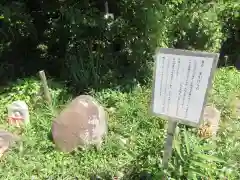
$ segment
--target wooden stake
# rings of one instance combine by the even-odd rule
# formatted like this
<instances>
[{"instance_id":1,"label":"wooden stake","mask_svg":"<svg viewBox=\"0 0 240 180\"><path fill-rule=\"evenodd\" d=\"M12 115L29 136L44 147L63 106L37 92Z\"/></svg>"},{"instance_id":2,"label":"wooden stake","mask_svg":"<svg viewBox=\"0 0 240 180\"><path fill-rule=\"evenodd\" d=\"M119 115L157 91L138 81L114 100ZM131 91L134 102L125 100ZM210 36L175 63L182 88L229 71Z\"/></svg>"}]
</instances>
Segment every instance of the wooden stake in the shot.
<instances>
[{"instance_id":1,"label":"wooden stake","mask_svg":"<svg viewBox=\"0 0 240 180\"><path fill-rule=\"evenodd\" d=\"M105 4L105 14L109 14L109 12L108 1L106 1Z\"/></svg>"},{"instance_id":2,"label":"wooden stake","mask_svg":"<svg viewBox=\"0 0 240 180\"><path fill-rule=\"evenodd\" d=\"M39 70L39 75L42 82L42 87L43 85L45 99L50 106L52 103L52 101L50 93L47 82L46 76L44 70L40 71Z\"/></svg>"},{"instance_id":3,"label":"wooden stake","mask_svg":"<svg viewBox=\"0 0 240 180\"><path fill-rule=\"evenodd\" d=\"M169 120L168 123L167 136L164 149L163 162L163 166L166 170L168 168L168 164L170 157L171 159L172 151L173 139L174 137L175 131L177 124L177 122L172 120Z\"/></svg>"}]
</instances>

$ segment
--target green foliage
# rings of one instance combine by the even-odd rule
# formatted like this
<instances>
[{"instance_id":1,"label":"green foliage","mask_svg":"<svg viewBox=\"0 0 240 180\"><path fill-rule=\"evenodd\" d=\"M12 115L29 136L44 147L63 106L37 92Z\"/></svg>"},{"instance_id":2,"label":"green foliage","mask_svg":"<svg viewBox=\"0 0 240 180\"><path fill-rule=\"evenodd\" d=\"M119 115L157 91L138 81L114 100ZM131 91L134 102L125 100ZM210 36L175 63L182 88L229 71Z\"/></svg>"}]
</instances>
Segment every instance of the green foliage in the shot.
<instances>
[{"instance_id":1,"label":"green foliage","mask_svg":"<svg viewBox=\"0 0 240 180\"><path fill-rule=\"evenodd\" d=\"M188 1L187 3L184 1L168 1L167 5L170 12L169 13L168 22L171 26L167 29L172 33L167 35L174 47L187 49L198 50L203 50L213 52L218 52L220 48L223 38L223 34L221 32L221 25L218 19L217 14L215 10L218 5L217 3L213 3L206 1L207 2L197 1Z\"/></svg>"},{"instance_id":2,"label":"green foliage","mask_svg":"<svg viewBox=\"0 0 240 180\"><path fill-rule=\"evenodd\" d=\"M0 57L4 51L8 51L13 43L14 44L15 44L25 38L32 38L36 39L36 32L35 28L32 23L32 18L26 11L26 6L23 2L19 1L21 2L8 2L0 4L0 16L1 14L0 22L0 37L2 37L0 40L1 40L0 47Z\"/></svg>"},{"instance_id":3,"label":"green foliage","mask_svg":"<svg viewBox=\"0 0 240 180\"><path fill-rule=\"evenodd\" d=\"M77 158L53 151L53 145L46 138L53 116L52 112L42 102L40 91L40 84L37 80L26 79L19 82L1 94L0 98L1 122L5 120L6 105L17 99L25 100L30 107L32 125L24 133L24 147L11 151L6 161L0 165L0 176L6 179L10 174L13 179L28 178L32 175L44 178L43 174L55 176L59 174L66 178L78 172L77 176L83 179L87 179L94 169L99 175L104 171L111 175L119 171L125 174L126 179L139 179L137 174L144 169L155 175L156 179L161 179L164 173L160 169L160 152L162 148L164 131L164 121L158 118L148 116L148 110L150 90L139 85L150 81L152 62L152 55L156 47L171 47L219 52L221 47L221 57L227 55L230 63L239 60L239 0L217 1L202 0L198 1L174 0L165 1L147 0L131 1L127 0L109 1L109 11L114 14L114 19L104 19L104 4L96 1L36 1L38 0L12 2L5 0L0 2L0 78L8 80L19 75L31 75L41 68L45 69L53 76L67 81L78 94L82 90L95 90L91 92L108 110L111 118L110 125L110 134L106 142L107 145L102 153L98 154L94 152L77 153ZM231 107L232 97L240 90L239 73L236 69L220 69L215 78L210 100L222 113L223 124L220 130L219 137L214 143L201 140L192 133L183 131L176 137L174 150L170 168L166 174L176 179L186 178L191 179L205 177L213 179L227 177L227 179L240 179L239 143L239 122L233 114ZM59 107L70 98L63 88L51 88L55 108ZM134 89L126 94L120 91L124 89ZM226 163L219 162L217 157L223 159ZM210 150L209 143L216 144ZM115 90L104 88L115 86ZM16 167L20 167L17 172L13 171ZM68 171L63 169L68 166ZM125 140L129 142L126 146ZM79 172L78 166L82 168Z\"/></svg>"},{"instance_id":4,"label":"green foliage","mask_svg":"<svg viewBox=\"0 0 240 180\"><path fill-rule=\"evenodd\" d=\"M63 64L64 71L63 78L71 80L76 86L93 87L97 87L101 84L108 84L112 85L119 84L118 82L124 79L129 79L131 80L140 76L142 80L147 77L146 73L149 66L145 63L150 60L151 56L150 57L151 50L148 36L149 36L150 27L146 26L146 23L150 26L152 25L147 22L147 19L142 19L147 13L146 7L144 2L139 3L123 1L119 6L120 16L115 16L115 20L105 20L103 17L104 13L95 8L93 4L80 4L72 6L67 3L62 7L61 12L62 17L61 22L58 22L60 27L64 26L65 37L69 37L66 42L66 52ZM91 8L91 12L86 13L85 8Z\"/></svg>"},{"instance_id":5,"label":"green foliage","mask_svg":"<svg viewBox=\"0 0 240 180\"><path fill-rule=\"evenodd\" d=\"M149 96L149 89L138 87L131 93L122 93L118 91L107 90L102 92L95 92L94 95L99 101L103 101L106 107L111 107L116 109L116 111L109 112L110 117L109 124L109 132L103 148L99 153L92 150L84 152L78 151L71 154L62 153L54 149L54 145L47 137L51 127L53 115L49 109L44 103L38 104L30 112L31 123L29 127L23 129L22 138L22 145L10 150L2 160L0 167L0 177L7 179L18 179L21 175L21 179L28 179L32 177L43 179L48 177L68 179L76 177L80 179L89 179L90 175L97 174L103 178L107 175L111 178L115 174L123 173L126 179L132 179L127 176L134 176L132 170L140 170L143 168L150 167L151 163L156 163L160 157L159 151L162 147L163 133L162 129L163 121L159 118L148 116L148 111L147 107ZM143 163L138 164L137 158ZM59 106L61 102L58 101L56 104ZM151 136L147 135L151 132ZM14 167L18 167L17 171Z\"/></svg>"},{"instance_id":6,"label":"green foliage","mask_svg":"<svg viewBox=\"0 0 240 180\"><path fill-rule=\"evenodd\" d=\"M40 104L43 104L44 100L43 99L44 95L43 94L43 90L40 81L32 78L28 78L28 79L17 80L13 85L10 84L8 88L3 88L1 92L0 99L1 104L0 107L0 111L6 113L6 109L7 105L8 105L14 101L18 100L22 100L26 102L29 107L30 111L31 111L35 108ZM54 105L57 106L57 103L62 102L63 102L62 98L66 98L63 100L66 101L67 97L62 94L66 94L66 89L62 86L57 85L59 84L54 83L53 84L51 80L49 80L50 88L49 86L50 93L51 93ZM1 120L0 122L5 119L5 117L2 112L0 115L1 116Z\"/></svg>"},{"instance_id":7,"label":"green foliage","mask_svg":"<svg viewBox=\"0 0 240 180\"><path fill-rule=\"evenodd\" d=\"M194 131L188 130L184 128L180 128L175 137L173 152L168 171L163 171L161 162L166 130L164 129L165 121L157 117L152 117L149 113L149 105L151 93L151 88L138 85L132 91L127 93L119 90L106 89L101 91L91 91L91 95L104 105L109 114L109 130L108 135L104 142L102 150L98 152L92 150L84 152L78 151L68 154L62 153L56 150L54 145L48 137L54 115L42 100L42 96L36 96L40 89L40 82L34 79L28 79L20 80L11 86L4 92L0 95L1 109L1 119L4 120L4 113L3 109L7 103L18 99L29 100L31 125L22 129L22 142L17 146L6 153L1 160L0 167L0 177L7 179L29 179L33 177L37 179L54 178L70 179L76 177L80 179L88 179L92 174L96 174L105 179L110 179L116 174L127 180L138 179L143 176L146 177L151 175L154 180L163 179L163 177L170 179L199 179L203 178L212 179L224 179L234 180L240 178L240 158L239 150L240 146L239 135L240 123L231 113L230 106L227 105L227 98L239 92L234 89L240 86L240 76L239 72L232 68L225 68L217 71L210 100L219 107L223 106L229 113L222 114L222 120L218 135L216 139L208 140L201 139L195 135ZM57 109L67 102L69 97L61 86L49 81L54 102L53 106ZM14 132L20 130L7 126L5 122L1 121L5 128L9 128ZM33 97L39 98L39 100L34 102Z\"/></svg>"},{"instance_id":8,"label":"green foliage","mask_svg":"<svg viewBox=\"0 0 240 180\"><path fill-rule=\"evenodd\" d=\"M15 100L25 100L30 107L31 126L23 130L23 145L14 149L0 162L0 177L7 179L29 179L33 177L43 179L47 177L68 179L75 176L85 180L93 173L110 178L117 173L124 174L124 179L138 179L142 171L150 172L157 179L161 179L164 173L173 179L197 179L201 177L206 177L212 179L222 178L233 179L240 179L239 128L239 122L233 114L231 107L232 97L239 92L240 87L239 72L233 68L219 70L215 78L210 100L222 113L222 122L218 139L214 141L203 141L190 132L183 130L175 139L173 156L169 171L163 172L160 162L164 138L164 120L149 116L148 111L150 90L141 85L151 80L152 55L156 47L171 47L219 52L222 44L221 56L227 55L232 62L238 60L239 50L239 0L216 1L202 0L197 1L175 0L164 1L148 0L133 1L128 0L110 1L109 11L114 14L114 19L104 19L104 4L89 0L79 1L74 0L62 1L13 1L2 0L0 4L0 78L8 80L19 75L31 75L42 68L49 72L52 76L65 80L77 91L94 89L91 93L109 110L109 134L102 151L98 154L94 151L84 152L75 152L75 156L65 154L55 151L53 145L47 136L50 130L53 114L42 100L39 81L28 79L21 80L0 95L0 115L2 124L5 118L6 105ZM58 108L68 100L70 96L64 88L50 85L54 103L54 107ZM123 87L131 91L127 93L122 93ZM115 86L114 90L104 88Z\"/></svg>"},{"instance_id":9,"label":"green foliage","mask_svg":"<svg viewBox=\"0 0 240 180\"><path fill-rule=\"evenodd\" d=\"M224 23L225 27L223 30L226 32L224 33L230 33L230 31L235 30L237 31L238 29L240 13L239 12L240 8L239 6L240 2L237 0L231 0L233 1L219 2L218 7L218 16L220 20ZM237 33L238 32L233 32L236 33ZM236 35L238 34L234 34Z\"/></svg>"},{"instance_id":10,"label":"green foliage","mask_svg":"<svg viewBox=\"0 0 240 180\"><path fill-rule=\"evenodd\" d=\"M8 93L4 93L1 97L2 101L1 102L5 104L5 103L10 102L16 100L25 100L29 105L31 102L31 100L39 94L40 88L40 83L32 79L27 79L25 80L18 80L18 81L13 87L5 88L3 91Z\"/></svg>"},{"instance_id":11,"label":"green foliage","mask_svg":"<svg viewBox=\"0 0 240 180\"><path fill-rule=\"evenodd\" d=\"M4 78L7 71L11 77L19 75L25 75L36 71L40 67L44 68L53 76L69 82L77 91L92 88L96 88L116 86L130 84L144 83L148 81L151 73L152 54L157 46L164 47L172 47L202 50L214 52L219 52L221 44L229 35L232 30L237 38L239 18L239 4L238 0L224 2L220 1L214 2L205 0L201 1L157 1L153 0L147 1L142 0L137 2L123 0L109 2L109 11L114 14L114 19L104 19L104 2L92 1L85 0L80 3L74 0L66 1L54 1L56 2L40 1L29 1L10 2L4 1L1 2L0 31L1 36L0 41L0 51L2 54L0 75ZM226 54L236 59L238 40L232 39L226 48L221 48ZM234 50L231 52L227 52L229 48Z\"/></svg>"},{"instance_id":12,"label":"green foliage","mask_svg":"<svg viewBox=\"0 0 240 180\"><path fill-rule=\"evenodd\" d=\"M187 130L183 130L182 134L177 134L179 135L175 138L174 145L174 156L170 169L171 173L171 177L175 177L178 179L197 179L202 178L213 179L218 177L219 171L217 162L224 165L224 161L218 158L217 157L215 152L216 146L214 141L205 142L191 134Z\"/></svg>"},{"instance_id":13,"label":"green foliage","mask_svg":"<svg viewBox=\"0 0 240 180\"><path fill-rule=\"evenodd\" d=\"M213 88L211 95L210 101L216 105L221 112L222 121L221 126L219 133L219 137L216 142L216 151L218 156L223 158L227 165L221 168L221 175L223 175L229 179L240 179L239 158L239 150L240 146L239 141L239 120L234 113L234 106L233 108L234 97L239 96L240 82L240 72L232 67L228 68L223 68L217 71L214 81Z\"/></svg>"},{"instance_id":14,"label":"green foliage","mask_svg":"<svg viewBox=\"0 0 240 180\"><path fill-rule=\"evenodd\" d=\"M240 158L240 154L239 147L240 149L239 136L239 127L240 129L239 120L234 120L232 118L232 122L224 123L222 123L222 126L220 136L217 141L217 146L216 151L218 156L223 158L222 159L226 162L226 165L220 168L220 177L227 177L227 179L239 179L240 177L240 167L239 165L240 161L239 156Z\"/></svg>"},{"instance_id":15,"label":"green foliage","mask_svg":"<svg viewBox=\"0 0 240 180\"><path fill-rule=\"evenodd\" d=\"M236 69L232 67L228 67L230 68L224 68L217 71L217 76L216 74L211 93L211 95L209 101L214 104L215 104L217 108L221 111L221 115L225 121L231 121L237 118L233 116L233 102L237 94L238 97L240 86L240 72Z\"/></svg>"},{"instance_id":16,"label":"green foliage","mask_svg":"<svg viewBox=\"0 0 240 180\"><path fill-rule=\"evenodd\" d=\"M226 37L226 41L223 43L222 48L223 55L226 56L224 61L220 64L227 65L237 64L237 61L239 61L240 35L240 28L239 30L240 24L240 2L237 0L232 0L234 1L221 2L219 3L218 8L218 21L222 22L222 32L224 33Z\"/></svg>"}]
</instances>

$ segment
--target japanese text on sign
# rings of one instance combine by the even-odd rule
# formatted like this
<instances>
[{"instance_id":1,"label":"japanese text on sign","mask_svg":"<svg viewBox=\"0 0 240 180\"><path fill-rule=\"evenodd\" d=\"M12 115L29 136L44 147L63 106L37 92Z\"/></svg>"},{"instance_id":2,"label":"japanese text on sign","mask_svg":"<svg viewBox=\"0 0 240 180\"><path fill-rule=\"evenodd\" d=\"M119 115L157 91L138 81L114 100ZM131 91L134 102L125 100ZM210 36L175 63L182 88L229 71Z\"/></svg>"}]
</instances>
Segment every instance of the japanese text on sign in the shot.
<instances>
[{"instance_id":1,"label":"japanese text on sign","mask_svg":"<svg viewBox=\"0 0 240 180\"><path fill-rule=\"evenodd\" d=\"M180 119L191 122L191 123L198 124L200 120L202 111L204 105L205 97L209 83L209 78L210 78L215 59L214 57L194 56L194 54L188 55L166 54L168 53L156 53L156 59L155 80L153 93L153 112L156 114L168 116L173 118Z\"/></svg>"}]
</instances>

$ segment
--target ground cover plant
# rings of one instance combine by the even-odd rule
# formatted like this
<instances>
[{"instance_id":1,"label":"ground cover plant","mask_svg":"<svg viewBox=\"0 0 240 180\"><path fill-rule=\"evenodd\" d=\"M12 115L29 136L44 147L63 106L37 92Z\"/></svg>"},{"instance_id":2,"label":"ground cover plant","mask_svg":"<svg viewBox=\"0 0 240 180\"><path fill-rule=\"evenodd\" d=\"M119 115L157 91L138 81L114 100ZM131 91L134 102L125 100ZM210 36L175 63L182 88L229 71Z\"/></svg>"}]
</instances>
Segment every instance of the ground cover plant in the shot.
<instances>
[{"instance_id":1,"label":"ground cover plant","mask_svg":"<svg viewBox=\"0 0 240 180\"><path fill-rule=\"evenodd\" d=\"M110 179L114 176L118 176L124 179L140 179L140 176L150 176L154 179L160 179L165 175L172 179L197 179L200 177L204 177L208 179L240 179L239 143L240 121L234 115L231 104L233 98L239 93L240 85L240 74L235 68L222 68L217 71L213 83L213 88L210 94L209 103L214 103L222 112L221 127L216 140L202 139L197 136L195 129L185 127L180 125L178 132L175 138L173 156L169 168L167 172L163 171L161 164L163 146L165 135L165 120L149 115L149 105L151 94L151 90L150 86L136 86L131 92L125 93L118 90L108 89L90 93L102 103L109 113L109 133L100 152L93 150L83 152L79 151L69 154L62 153L56 150L49 136L52 121L55 115L71 97L63 87L54 87L53 83L51 91L53 98L54 110L50 108L43 102L38 94L38 90L40 87L38 80L30 79L22 80L10 87L7 92L3 92L0 97L1 105L1 124L6 128L22 135L22 140L19 145L9 151L5 155L0 161L0 177L3 179L29 179L33 177L37 179L53 178L54 179L74 179L75 176L81 179L89 179L91 175L98 175L104 179ZM25 128L19 130L18 128L8 127L4 119L4 108L9 101L19 99L26 100L30 106L31 120L31 124ZM24 92L20 95L18 92Z\"/></svg>"},{"instance_id":2,"label":"ground cover plant","mask_svg":"<svg viewBox=\"0 0 240 180\"><path fill-rule=\"evenodd\" d=\"M234 105L235 97L240 98L240 74L235 68L226 66L236 65L240 62L239 50L240 4L239 0L216 1L202 0L195 1L179 0L158 1L154 0L108 0L109 12L114 14L114 19L104 19L105 9L105 1L99 0L74 0L44 1L33 0L25 1L21 0L15 1L1 0L0 7L0 126L22 136L20 143L5 154L0 160L0 179L43 179L47 178L58 179L72 179L76 176L80 179L89 179L91 175L98 175L104 179L110 179L114 176L130 179L150 178L158 180L165 176L176 179L240 179L240 160L239 141L240 122L236 115ZM208 103L216 106L221 112L221 126L217 138L213 140L200 138L196 129L180 125L175 138L173 154L168 171L163 171L161 164L163 146L166 130L166 121L149 114L153 60L152 56L156 47L164 47L206 51L220 53L219 68L216 73L212 90L209 94ZM56 150L50 136L50 130L52 121L65 104L76 96L83 93L87 93L93 96L103 104L109 114L109 133L100 152L93 150L83 152L79 151L69 154L65 154ZM29 105L31 118L31 125L21 129L10 126L6 123L6 105L15 100L24 100ZM39 80L36 75L38 71L43 69L48 77L53 79L48 81L53 99L53 107L49 107L43 100Z\"/></svg>"}]
</instances>

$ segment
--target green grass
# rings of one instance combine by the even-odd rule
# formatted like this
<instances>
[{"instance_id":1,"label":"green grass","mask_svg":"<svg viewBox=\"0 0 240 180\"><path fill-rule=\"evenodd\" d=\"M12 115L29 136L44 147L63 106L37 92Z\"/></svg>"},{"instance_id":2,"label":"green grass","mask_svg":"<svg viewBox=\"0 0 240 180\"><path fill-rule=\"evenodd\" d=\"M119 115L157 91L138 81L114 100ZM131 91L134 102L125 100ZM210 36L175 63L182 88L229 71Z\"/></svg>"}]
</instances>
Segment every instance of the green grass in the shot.
<instances>
[{"instance_id":1,"label":"green grass","mask_svg":"<svg viewBox=\"0 0 240 180\"><path fill-rule=\"evenodd\" d=\"M229 179L240 179L240 161L239 140L240 122L234 115L231 104L232 100L240 91L240 74L236 69L230 68L217 70L213 85L213 90L209 98L209 103L214 103L222 112L222 124L218 138L215 140L203 140L195 135L195 129L181 126L179 133L176 137L172 160L168 172L164 172L161 166L161 162L165 135L165 126L166 122L160 118L151 116L149 112L149 108L151 93L150 87L136 86L130 93L124 93L116 90L106 89L99 92L92 92L92 95L102 103L109 113L109 132L101 151L90 150L85 152L77 151L69 154L60 152L55 148L49 136L51 125L55 112L48 108L47 104L41 103L40 97L37 93L40 86L38 81L33 79L29 79L19 82L0 95L0 114L2 126L14 132L18 131L17 128L9 127L5 121L5 106L13 100L20 99L26 100L30 106L31 124L22 130L22 142L6 153L4 157L0 159L0 179L19 179L24 180L33 177L36 179L45 179L50 177L53 179L73 179L77 177L84 180L89 178L92 174L97 174L105 179L111 179L114 175L118 175L122 174L123 179L139 179L140 172L147 172L151 173L154 179L162 179L163 173L173 179L185 179L188 177L197 177L205 175L210 179L216 179L222 177L226 177ZM54 109L60 109L71 97L63 87L52 88L54 105ZM17 91L25 93L20 95ZM210 165L206 162L212 160ZM189 169L195 169L194 173Z\"/></svg>"}]
</instances>

